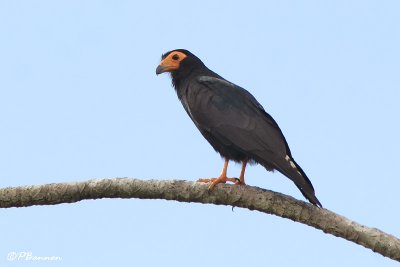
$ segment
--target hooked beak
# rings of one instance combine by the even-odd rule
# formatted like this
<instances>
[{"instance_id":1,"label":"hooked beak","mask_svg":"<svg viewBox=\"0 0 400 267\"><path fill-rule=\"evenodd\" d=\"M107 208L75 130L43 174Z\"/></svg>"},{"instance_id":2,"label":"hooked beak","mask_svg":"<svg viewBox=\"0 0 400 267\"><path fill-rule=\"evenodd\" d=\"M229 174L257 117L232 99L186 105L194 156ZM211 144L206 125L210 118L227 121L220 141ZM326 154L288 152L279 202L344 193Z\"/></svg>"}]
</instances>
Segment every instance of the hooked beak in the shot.
<instances>
[{"instance_id":1,"label":"hooked beak","mask_svg":"<svg viewBox=\"0 0 400 267\"><path fill-rule=\"evenodd\" d=\"M156 69L156 75L158 75L167 71L168 71L168 67L166 66L159 65Z\"/></svg>"}]
</instances>

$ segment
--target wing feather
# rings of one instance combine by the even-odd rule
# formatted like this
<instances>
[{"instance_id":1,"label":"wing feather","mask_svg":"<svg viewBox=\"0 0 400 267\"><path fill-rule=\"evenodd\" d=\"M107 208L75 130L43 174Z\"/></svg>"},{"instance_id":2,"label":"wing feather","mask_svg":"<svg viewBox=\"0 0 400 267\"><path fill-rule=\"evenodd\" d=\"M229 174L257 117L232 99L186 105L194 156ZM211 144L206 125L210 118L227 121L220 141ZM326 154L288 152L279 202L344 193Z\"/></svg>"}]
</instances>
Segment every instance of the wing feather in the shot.
<instances>
[{"instance_id":1,"label":"wing feather","mask_svg":"<svg viewBox=\"0 0 400 267\"><path fill-rule=\"evenodd\" d=\"M263 157L284 157L289 153L286 141L280 129L271 116L267 114L261 104L246 90L223 79L207 76L200 76L197 81L200 90L196 90L196 95L189 100L193 104L188 108L192 118L199 127L215 136L220 141L228 145L232 145L245 152L252 155L256 158Z\"/></svg>"}]
</instances>

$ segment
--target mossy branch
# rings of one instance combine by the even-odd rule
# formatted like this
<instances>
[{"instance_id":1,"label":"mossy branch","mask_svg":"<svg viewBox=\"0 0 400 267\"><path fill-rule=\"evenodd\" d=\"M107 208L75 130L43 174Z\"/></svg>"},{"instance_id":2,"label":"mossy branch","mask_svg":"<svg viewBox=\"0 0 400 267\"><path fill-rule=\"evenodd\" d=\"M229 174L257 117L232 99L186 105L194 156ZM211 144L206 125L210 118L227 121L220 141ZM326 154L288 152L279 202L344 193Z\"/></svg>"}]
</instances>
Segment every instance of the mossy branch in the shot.
<instances>
[{"instance_id":1,"label":"mossy branch","mask_svg":"<svg viewBox=\"0 0 400 267\"><path fill-rule=\"evenodd\" d=\"M319 208L307 203L282 194L260 188L247 186L219 185L209 192L207 184L178 180L145 180L122 178L91 180L79 182L13 187L0 189L0 208L25 207L36 205L52 205L64 203L71 203L87 199L116 198L161 199L183 202L192 202L208 204L224 205L245 208L275 215L308 225L325 232L361 245L393 260L400 261L400 240L378 229L364 226L326 209Z\"/></svg>"}]
</instances>

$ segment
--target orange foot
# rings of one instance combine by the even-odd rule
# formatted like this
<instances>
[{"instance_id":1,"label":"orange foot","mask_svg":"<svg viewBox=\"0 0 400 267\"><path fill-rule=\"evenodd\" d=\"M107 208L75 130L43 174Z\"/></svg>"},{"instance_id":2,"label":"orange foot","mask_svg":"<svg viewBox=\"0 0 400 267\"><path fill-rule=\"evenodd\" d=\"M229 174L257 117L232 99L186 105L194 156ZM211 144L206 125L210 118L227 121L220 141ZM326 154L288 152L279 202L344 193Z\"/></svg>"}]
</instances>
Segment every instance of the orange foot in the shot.
<instances>
[{"instance_id":1,"label":"orange foot","mask_svg":"<svg viewBox=\"0 0 400 267\"><path fill-rule=\"evenodd\" d=\"M197 180L197 182L210 183L209 187L208 189L210 190L214 188L217 184L221 183L232 182L235 184L242 184L240 180L237 178L229 178L226 176L221 176L217 178L202 178Z\"/></svg>"}]
</instances>

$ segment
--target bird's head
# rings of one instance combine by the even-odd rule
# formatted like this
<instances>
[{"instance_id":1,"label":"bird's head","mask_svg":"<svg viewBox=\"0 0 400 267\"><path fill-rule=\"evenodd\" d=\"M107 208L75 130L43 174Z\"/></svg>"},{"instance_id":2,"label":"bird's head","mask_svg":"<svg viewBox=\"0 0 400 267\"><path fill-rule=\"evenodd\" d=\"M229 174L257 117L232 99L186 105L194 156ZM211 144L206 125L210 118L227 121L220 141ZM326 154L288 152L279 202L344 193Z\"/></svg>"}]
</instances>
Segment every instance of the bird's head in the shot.
<instances>
[{"instance_id":1,"label":"bird's head","mask_svg":"<svg viewBox=\"0 0 400 267\"><path fill-rule=\"evenodd\" d=\"M204 66L200 59L187 50L181 49L177 49L168 52L162 55L161 61L156 70L156 75L166 72L170 72L172 76L176 75L179 73L181 74L190 72L194 68L197 66Z\"/></svg>"},{"instance_id":2,"label":"bird's head","mask_svg":"<svg viewBox=\"0 0 400 267\"><path fill-rule=\"evenodd\" d=\"M162 55L161 61L156 70L156 75L166 72L171 72L179 70L181 62L187 58L187 53L183 52L183 50L179 49L180 50L176 50L170 51Z\"/></svg>"}]
</instances>

